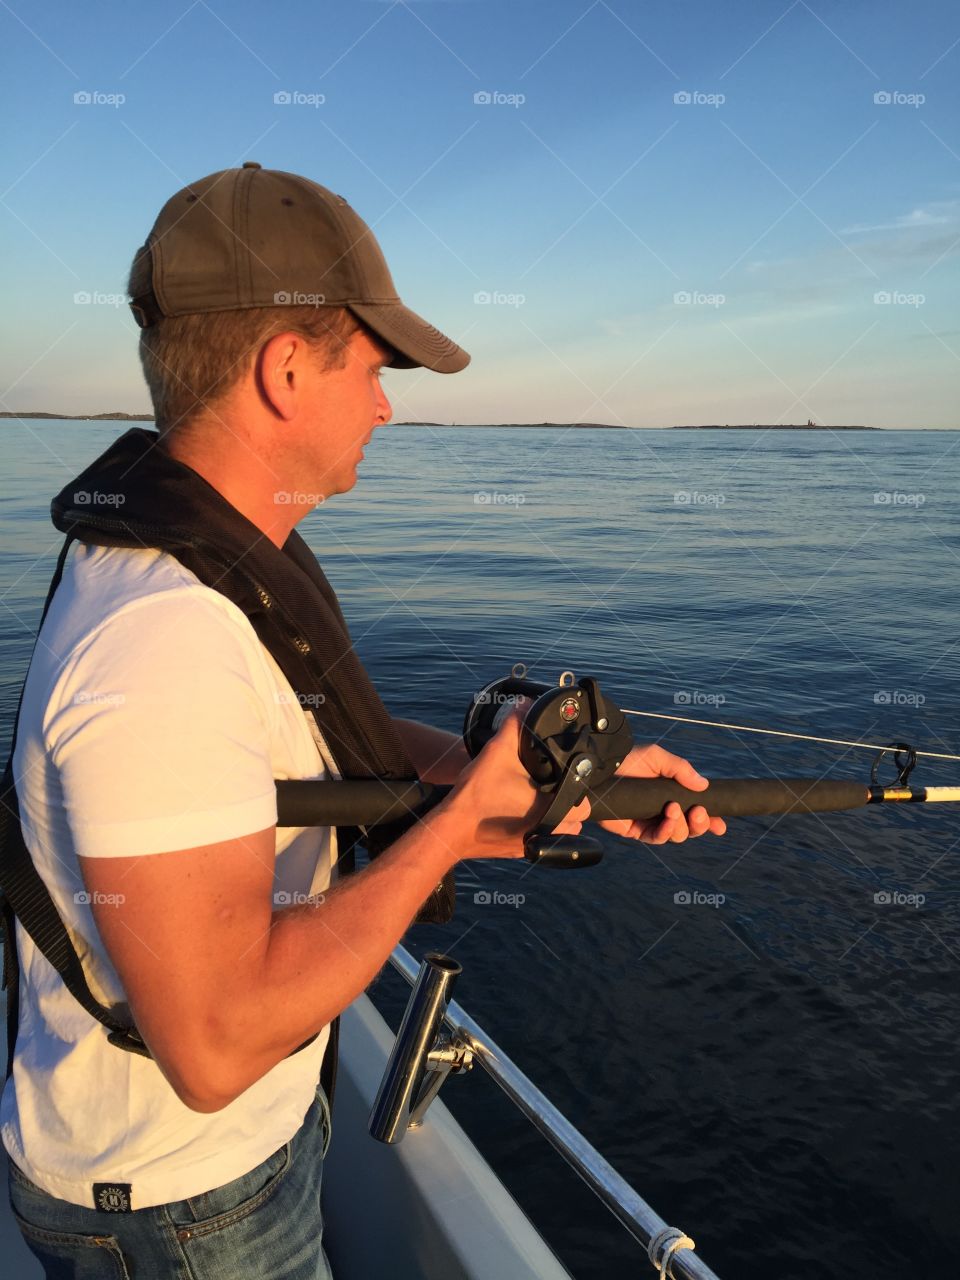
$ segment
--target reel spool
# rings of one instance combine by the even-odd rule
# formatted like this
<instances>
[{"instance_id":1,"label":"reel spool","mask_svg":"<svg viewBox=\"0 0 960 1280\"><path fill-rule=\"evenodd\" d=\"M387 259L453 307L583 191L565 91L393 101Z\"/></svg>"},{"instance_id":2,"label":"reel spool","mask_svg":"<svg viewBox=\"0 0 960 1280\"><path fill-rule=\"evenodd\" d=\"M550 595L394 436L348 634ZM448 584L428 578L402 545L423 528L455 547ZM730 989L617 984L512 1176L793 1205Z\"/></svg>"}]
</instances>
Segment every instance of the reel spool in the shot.
<instances>
[{"instance_id":1,"label":"reel spool","mask_svg":"<svg viewBox=\"0 0 960 1280\"><path fill-rule=\"evenodd\" d=\"M534 701L550 690L550 686L526 678L526 665L519 663L512 668L511 676L493 681L475 695L465 717L463 729L463 740L471 758L475 758L486 744L497 732L506 718L515 707L521 697Z\"/></svg>"}]
</instances>

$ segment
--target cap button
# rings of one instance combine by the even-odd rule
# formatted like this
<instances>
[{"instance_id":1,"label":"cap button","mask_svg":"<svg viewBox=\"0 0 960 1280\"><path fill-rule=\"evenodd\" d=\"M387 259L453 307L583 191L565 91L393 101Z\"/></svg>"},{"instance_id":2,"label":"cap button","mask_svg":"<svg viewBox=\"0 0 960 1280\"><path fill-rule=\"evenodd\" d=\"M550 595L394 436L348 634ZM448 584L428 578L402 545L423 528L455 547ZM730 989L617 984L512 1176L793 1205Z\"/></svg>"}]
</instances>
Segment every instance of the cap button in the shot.
<instances>
[{"instance_id":1,"label":"cap button","mask_svg":"<svg viewBox=\"0 0 960 1280\"><path fill-rule=\"evenodd\" d=\"M247 169L261 169L262 167L260 163L252 161L247 161L243 163L242 168Z\"/></svg>"}]
</instances>

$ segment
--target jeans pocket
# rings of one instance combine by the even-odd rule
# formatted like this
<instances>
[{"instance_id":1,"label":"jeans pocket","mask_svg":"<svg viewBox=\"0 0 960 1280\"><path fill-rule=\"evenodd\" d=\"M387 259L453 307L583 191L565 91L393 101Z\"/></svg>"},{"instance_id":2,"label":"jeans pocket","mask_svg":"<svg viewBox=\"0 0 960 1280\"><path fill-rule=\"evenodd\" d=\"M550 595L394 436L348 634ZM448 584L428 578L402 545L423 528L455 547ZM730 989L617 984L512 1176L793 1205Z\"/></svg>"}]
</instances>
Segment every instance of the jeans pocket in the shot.
<instances>
[{"instance_id":1,"label":"jeans pocket","mask_svg":"<svg viewBox=\"0 0 960 1280\"><path fill-rule=\"evenodd\" d=\"M256 1168L223 1186L180 1203L186 1210L181 1210L180 1205L170 1206L172 1219L177 1230L177 1236L181 1241L210 1234L227 1227L243 1219L269 1200L279 1188L291 1164L291 1144L289 1140Z\"/></svg>"},{"instance_id":2,"label":"jeans pocket","mask_svg":"<svg viewBox=\"0 0 960 1280\"><path fill-rule=\"evenodd\" d=\"M11 1206L15 1221L28 1247L44 1268L46 1280L124 1280L131 1280L117 1237L111 1235L75 1233L55 1231L28 1222Z\"/></svg>"},{"instance_id":3,"label":"jeans pocket","mask_svg":"<svg viewBox=\"0 0 960 1280\"><path fill-rule=\"evenodd\" d=\"M311 1104L308 1126L300 1130L281 1151L234 1186L230 1184L203 1197L164 1206L171 1245L183 1260L183 1272L210 1280L319 1280L330 1275L322 1245L323 1224L320 1203L322 1162L320 1158L321 1134L316 1113ZM210 1207L215 1211L201 1217L197 1210ZM229 1193L231 1204L224 1205L224 1193Z\"/></svg>"},{"instance_id":4,"label":"jeans pocket","mask_svg":"<svg viewBox=\"0 0 960 1280\"><path fill-rule=\"evenodd\" d=\"M332 1134L332 1119L330 1105L323 1087L318 1085L314 1096L320 1112L318 1124L320 1132L323 1134L321 1160L325 1159L329 1148Z\"/></svg>"}]
</instances>

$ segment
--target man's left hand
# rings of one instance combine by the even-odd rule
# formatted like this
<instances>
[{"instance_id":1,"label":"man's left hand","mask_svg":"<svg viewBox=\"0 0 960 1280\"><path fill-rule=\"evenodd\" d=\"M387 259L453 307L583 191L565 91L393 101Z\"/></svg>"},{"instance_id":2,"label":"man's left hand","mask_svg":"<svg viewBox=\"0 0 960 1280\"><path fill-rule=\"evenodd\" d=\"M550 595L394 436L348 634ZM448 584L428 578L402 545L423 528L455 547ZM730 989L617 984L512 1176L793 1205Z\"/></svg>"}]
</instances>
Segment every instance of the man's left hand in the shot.
<instances>
[{"instance_id":1,"label":"man's left hand","mask_svg":"<svg viewBox=\"0 0 960 1280\"><path fill-rule=\"evenodd\" d=\"M653 844L678 843L709 832L715 835L724 835L727 829L725 821L719 817L710 817L704 805L694 805L685 814L678 803L672 801L666 808L663 816L644 821L622 820L603 821L598 825L618 835L640 840ZM635 746L617 771L617 776L646 778L663 777L672 779L685 788L696 791L704 791L709 785L708 780L698 773L690 762L665 750L656 744Z\"/></svg>"}]
</instances>

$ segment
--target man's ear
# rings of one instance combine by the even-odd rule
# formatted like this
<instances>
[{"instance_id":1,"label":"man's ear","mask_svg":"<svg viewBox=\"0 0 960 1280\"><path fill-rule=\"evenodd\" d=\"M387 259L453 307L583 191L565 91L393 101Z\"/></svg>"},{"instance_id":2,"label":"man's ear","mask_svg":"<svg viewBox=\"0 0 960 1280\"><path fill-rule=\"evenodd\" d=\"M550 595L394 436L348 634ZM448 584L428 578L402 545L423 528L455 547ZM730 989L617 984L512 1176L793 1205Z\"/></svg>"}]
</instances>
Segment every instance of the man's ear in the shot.
<instances>
[{"instance_id":1,"label":"man's ear","mask_svg":"<svg viewBox=\"0 0 960 1280\"><path fill-rule=\"evenodd\" d=\"M286 422L295 416L298 403L304 389L305 359L307 352L305 339L297 333L285 332L272 338L263 345L257 357L255 369L256 378L263 396L272 409Z\"/></svg>"}]
</instances>

